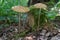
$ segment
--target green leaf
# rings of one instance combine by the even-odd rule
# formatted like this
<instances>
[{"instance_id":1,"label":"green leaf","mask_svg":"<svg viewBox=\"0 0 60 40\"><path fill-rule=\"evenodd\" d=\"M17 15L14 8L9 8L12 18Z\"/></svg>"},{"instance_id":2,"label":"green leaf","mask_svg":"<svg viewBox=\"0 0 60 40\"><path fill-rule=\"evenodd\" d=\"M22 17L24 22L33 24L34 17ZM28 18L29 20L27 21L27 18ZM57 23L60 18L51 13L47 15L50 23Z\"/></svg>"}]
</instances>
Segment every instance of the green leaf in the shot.
<instances>
[{"instance_id":1,"label":"green leaf","mask_svg":"<svg viewBox=\"0 0 60 40\"><path fill-rule=\"evenodd\" d=\"M20 5L25 6L27 6L29 0L20 0Z\"/></svg>"},{"instance_id":2,"label":"green leaf","mask_svg":"<svg viewBox=\"0 0 60 40\"><path fill-rule=\"evenodd\" d=\"M55 18L57 14L57 12L55 11L51 11L46 14L48 18L48 19L52 20L55 19Z\"/></svg>"}]
</instances>

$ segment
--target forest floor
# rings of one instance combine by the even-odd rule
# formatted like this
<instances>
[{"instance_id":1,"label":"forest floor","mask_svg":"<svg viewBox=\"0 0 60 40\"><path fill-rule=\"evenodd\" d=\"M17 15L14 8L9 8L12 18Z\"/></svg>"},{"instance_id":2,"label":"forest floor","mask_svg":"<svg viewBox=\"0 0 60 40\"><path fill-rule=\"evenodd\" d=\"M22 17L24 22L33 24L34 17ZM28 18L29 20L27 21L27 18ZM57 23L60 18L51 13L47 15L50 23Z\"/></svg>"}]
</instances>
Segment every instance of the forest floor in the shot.
<instances>
[{"instance_id":1,"label":"forest floor","mask_svg":"<svg viewBox=\"0 0 60 40\"><path fill-rule=\"evenodd\" d=\"M36 32L35 35L32 33L31 33L23 38L19 38L16 40L60 40L60 29L56 30L58 31L54 30L52 31L54 32L51 32L47 30L43 29L43 30ZM6 39L0 38L0 40L4 40ZM13 40L15 39L10 39ZM37 35L36 36L36 34L37 34ZM9 40L9 39L8 38L8 40Z\"/></svg>"}]
</instances>

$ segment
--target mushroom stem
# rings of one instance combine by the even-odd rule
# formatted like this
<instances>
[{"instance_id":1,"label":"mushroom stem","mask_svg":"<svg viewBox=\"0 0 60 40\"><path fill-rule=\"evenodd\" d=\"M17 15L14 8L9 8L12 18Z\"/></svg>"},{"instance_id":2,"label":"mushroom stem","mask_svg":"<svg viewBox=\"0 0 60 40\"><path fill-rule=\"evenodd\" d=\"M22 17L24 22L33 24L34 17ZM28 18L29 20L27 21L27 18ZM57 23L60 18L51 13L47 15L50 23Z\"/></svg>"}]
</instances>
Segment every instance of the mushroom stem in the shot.
<instances>
[{"instance_id":1,"label":"mushroom stem","mask_svg":"<svg viewBox=\"0 0 60 40\"><path fill-rule=\"evenodd\" d=\"M40 17L41 9L40 7L38 18L38 29L40 25Z\"/></svg>"},{"instance_id":2,"label":"mushroom stem","mask_svg":"<svg viewBox=\"0 0 60 40\"><path fill-rule=\"evenodd\" d=\"M21 13L19 13L19 31L20 33L21 25Z\"/></svg>"}]
</instances>

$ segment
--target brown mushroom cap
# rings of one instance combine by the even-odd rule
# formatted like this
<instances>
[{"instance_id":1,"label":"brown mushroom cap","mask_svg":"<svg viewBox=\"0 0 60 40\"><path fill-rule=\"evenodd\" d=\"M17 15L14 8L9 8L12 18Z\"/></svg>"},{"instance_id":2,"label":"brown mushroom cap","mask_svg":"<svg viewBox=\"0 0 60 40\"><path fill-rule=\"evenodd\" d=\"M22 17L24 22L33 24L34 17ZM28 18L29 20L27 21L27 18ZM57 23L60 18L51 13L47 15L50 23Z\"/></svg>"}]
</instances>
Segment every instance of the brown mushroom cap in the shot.
<instances>
[{"instance_id":1,"label":"brown mushroom cap","mask_svg":"<svg viewBox=\"0 0 60 40\"><path fill-rule=\"evenodd\" d=\"M46 9L47 9L47 5L46 5L42 3L38 3L34 5L35 8Z\"/></svg>"},{"instance_id":2,"label":"brown mushroom cap","mask_svg":"<svg viewBox=\"0 0 60 40\"><path fill-rule=\"evenodd\" d=\"M28 7L18 6L13 6L12 9L13 10L17 12L24 12L22 13L27 12L29 11L29 8Z\"/></svg>"}]
</instances>

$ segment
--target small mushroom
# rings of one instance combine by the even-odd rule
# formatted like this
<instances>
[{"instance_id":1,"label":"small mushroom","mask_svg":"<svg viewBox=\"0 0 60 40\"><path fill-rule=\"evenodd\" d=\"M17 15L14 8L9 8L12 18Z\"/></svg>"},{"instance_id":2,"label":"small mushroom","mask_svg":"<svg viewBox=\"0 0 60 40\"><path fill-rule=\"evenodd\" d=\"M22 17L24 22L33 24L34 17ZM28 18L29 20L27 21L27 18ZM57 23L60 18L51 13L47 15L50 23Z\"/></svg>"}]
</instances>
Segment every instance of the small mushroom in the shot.
<instances>
[{"instance_id":1,"label":"small mushroom","mask_svg":"<svg viewBox=\"0 0 60 40\"><path fill-rule=\"evenodd\" d=\"M12 9L14 11L19 12L19 27L21 26L20 23L20 17L21 19L20 15L21 17L22 13L26 13L29 12L29 8L28 7L18 6L13 6ZM20 28L19 29L20 31Z\"/></svg>"},{"instance_id":2,"label":"small mushroom","mask_svg":"<svg viewBox=\"0 0 60 40\"><path fill-rule=\"evenodd\" d=\"M13 10L17 12L20 12L19 16L21 13L25 13L30 11L28 7L18 6L13 6L12 9ZM30 13L28 16L29 27L30 26L34 25L34 19L32 15ZM20 23L19 22L19 24L20 24Z\"/></svg>"},{"instance_id":3,"label":"small mushroom","mask_svg":"<svg viewBox=\"0 0 60 40\"><path fill-rule=\"evenodd\" d=\"M35 6L33 7L40 9L38 17L38 28L40 25L40 17L41 9L47 10L47 5L46 5L42 3L38 3L32 6Z\"/></svg>"}]
</instances>

